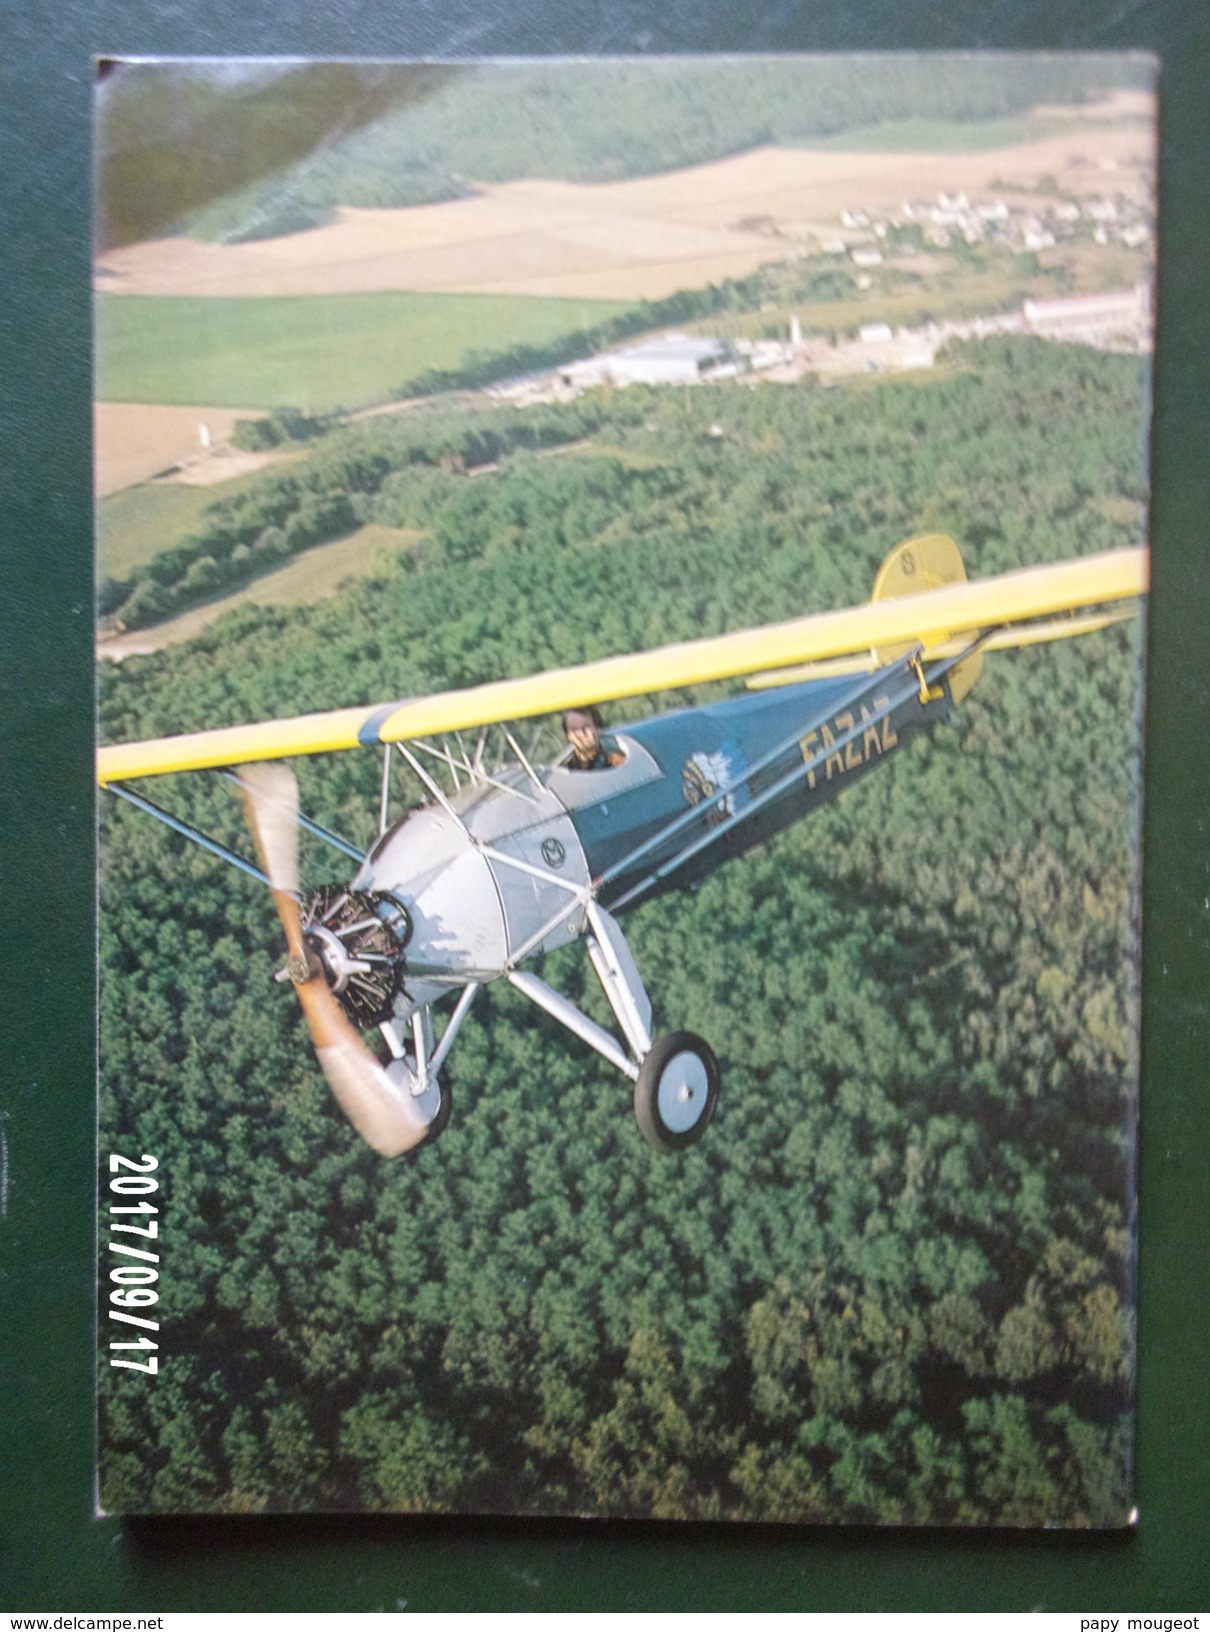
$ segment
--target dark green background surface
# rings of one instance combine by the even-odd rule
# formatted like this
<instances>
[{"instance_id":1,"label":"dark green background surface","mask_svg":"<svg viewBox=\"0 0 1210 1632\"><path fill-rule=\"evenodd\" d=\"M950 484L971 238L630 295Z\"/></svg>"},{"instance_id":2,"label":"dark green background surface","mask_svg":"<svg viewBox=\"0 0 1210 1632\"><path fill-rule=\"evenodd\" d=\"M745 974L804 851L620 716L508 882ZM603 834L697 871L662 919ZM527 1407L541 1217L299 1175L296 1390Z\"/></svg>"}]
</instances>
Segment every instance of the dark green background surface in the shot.
<instances>
[{"instance_id":1,"label":"dark green background surface","mask_svg":"<svg viewBox=\"0 0 1210 1632\"><path fill-rule=\"evenodd\" d=\"M339 0L306 18L294 0L82 4L0 12L0 609L0 975L0 1116L8 1150L8 1207L0 1231L0 1609L513 1609L1210 1609L1210 769L1207 521L1210 499L1210 8L1177 0L858 0L742 7L719 0L473 3L468 0ZM979 47L1145 49L1161 55L1161 214L1145 832L1144 1040L1140 1220L1139 1529L1122 1537L440 1520L93 1521L92 1514L93 875L89 271L90 57L95 53L379 55Z\"/></svg>"}]
</instances>

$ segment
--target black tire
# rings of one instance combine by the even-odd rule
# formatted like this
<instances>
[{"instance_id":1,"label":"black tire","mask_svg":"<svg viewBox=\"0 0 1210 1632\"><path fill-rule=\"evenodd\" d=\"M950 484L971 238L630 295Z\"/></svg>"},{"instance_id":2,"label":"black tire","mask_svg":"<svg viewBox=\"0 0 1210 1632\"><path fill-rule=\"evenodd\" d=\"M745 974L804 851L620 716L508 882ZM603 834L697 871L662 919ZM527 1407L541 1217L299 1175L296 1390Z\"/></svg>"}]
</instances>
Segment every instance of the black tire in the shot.
<instances>
[{"instance_id":1,"label":"black tire","mask_svg":"<svg viewBox=\"0 0 1210 1632\"><path fill-rule=\"evenodd\" d=\"M713 1117L719 1096L720 1074L716 1057L702 1038L682 1030L657 1039L643 1061L634 1091L634 1108L637 1125L647 1143L661 1153L669 1154L685 1150L700 1139Z\"/></svg>"},{"instance_id":2,"label":"black tire","mask_svg":"<svg viewBox=\"0 0 1210 1632\"><path fill-rule=\"evenodd\" d=\"M440 1099L437 1111L417 1149L430 1145L442 1135L448 1125L452 1112L452 1097L450 1087L442 1081L439 1088Z\"/></svg>"}]
</instances>

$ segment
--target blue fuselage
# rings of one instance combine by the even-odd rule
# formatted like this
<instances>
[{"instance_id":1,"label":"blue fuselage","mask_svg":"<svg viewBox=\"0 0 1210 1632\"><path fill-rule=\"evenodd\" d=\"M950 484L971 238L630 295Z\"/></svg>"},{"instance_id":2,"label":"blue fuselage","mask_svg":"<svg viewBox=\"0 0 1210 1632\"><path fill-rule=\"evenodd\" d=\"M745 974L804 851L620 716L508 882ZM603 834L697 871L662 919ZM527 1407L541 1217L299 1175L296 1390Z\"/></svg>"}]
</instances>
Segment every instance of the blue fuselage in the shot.
<instances>
[{"instance_id":1,"label":"blue fuselage","mask_svg":"<svg viewBox=\"0 0 1210 1632\"><path fill-rule=\"evenodd\" d=\"M621 768L590 771L555 770L548 785L567 804L603 906L627 906L662 889L685 886L827 802L926 727L950 713L949 687L937 686L922 700L920 682L903 662L860 677L811 681L747 694L707 706L679 710L620 727L612 733L628 756Z\"/></svg>"}]
</instances>

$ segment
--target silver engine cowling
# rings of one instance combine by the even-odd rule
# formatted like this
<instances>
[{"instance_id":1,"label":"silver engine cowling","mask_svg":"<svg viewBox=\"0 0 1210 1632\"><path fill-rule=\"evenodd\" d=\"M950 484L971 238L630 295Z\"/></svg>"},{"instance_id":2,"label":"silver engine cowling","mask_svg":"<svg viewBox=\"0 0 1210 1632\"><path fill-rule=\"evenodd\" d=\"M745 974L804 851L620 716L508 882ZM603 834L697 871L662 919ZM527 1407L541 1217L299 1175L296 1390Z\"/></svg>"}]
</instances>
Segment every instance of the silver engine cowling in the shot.
<instances>
[{"instance_id":1,"label":"silver engine cowling","mask_svg":"<svg viewBox=\"0 0 1210 1632\"><path fill-rule=\"evenodd\" d=\"M375 845L353 881L352 889L394 902L406 911L412 928L407 953L409 985L435 983L438 988L499 978L518 960L574 940L583 928L589 872L579 839L563 805L552 794L534 787L518 773L518 786L465 788L449 809L432 803L413 810Z\"/></svg>"}]
</instances>

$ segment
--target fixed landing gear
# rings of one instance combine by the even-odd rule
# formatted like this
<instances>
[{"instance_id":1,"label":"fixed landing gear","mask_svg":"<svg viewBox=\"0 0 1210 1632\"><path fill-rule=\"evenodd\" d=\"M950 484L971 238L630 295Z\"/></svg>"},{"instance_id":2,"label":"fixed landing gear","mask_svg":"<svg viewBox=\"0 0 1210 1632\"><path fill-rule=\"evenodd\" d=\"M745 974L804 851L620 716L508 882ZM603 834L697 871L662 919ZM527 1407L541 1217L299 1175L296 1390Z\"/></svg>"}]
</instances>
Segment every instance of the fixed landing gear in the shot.
<instances>
[{"instance_id":1,"label":"fixed landing gear","mask_svg":"<svg viewBox=\"0 0 1210 1632\"><path fill-rule=\"evenodd\" d=\"M715 1113L721 1076L713 1051L701 1037L684 1030L651 1039L652 1008L632 956L619 927L607 911L591 900L586 908L589 925L586 941L589 957L627 1045L623 1044L576 1006L532 973L513 968L506 976L515 988L602 1056L634 1083L634 1108L637 1125L647 1143L663 1154L685 1151L702 1136Z\"/></svg>"},{"instance_id":2,"label":"fixed landing gear","mask_svg":"<svg viewBox=\"0 0 1210 1632\"><path fill-rule=\"evenodd\" d=\"M443 1082L438 1089L440 1099L437 1111L429 1125L423 1141L424 1145L430 1145L446 1130L452 1113L452 1100L449 1086Z\"/></svg>"},{"instance_id":3,"label":"fixed landing gear","mask_svg":"<svg viewBox=\"0 0 1210 1632\"><path fill-rule=\"evenodd\" d=\"M431 1145L444 1131L451 1117L452 1101L450 1087L441 1081L439 1074L479 988L478 983L470 982L464 989L438 1043L435 1039L429 1002L420 1003L406 1016L381 1024L380 1029L393 1056L384 1069L388 1078L399 1093L409 1099L414 1113L427 1125L420 1142ZM410 1055L405 1046L405 1028L410 1023L412 1050Z\"/></svg>"},{"instance_id":4,"label":"fixed landing gear","mask_svg":"<svg viewBox=\"0 0 1210 1632\"><path fill-rule=\"evenodd\" d=\"M691 1032L679 1031L657 1038L643 1060L634 1089L634 1108L637 1124L645 1140L656 1150L667 1154L685 1150L701 1137L714 1115L719 1093L720 1073L716 1058L705 1041Z\"/></svg>"},{"instance_id":5,"label":"fixed landing gear","mask_svg":"<svg viewBox=\"0 0 1210 1632\"><path fill-rule=\"evenodd\" d=\"M431 1145L445 1129L450 1119L452 1108L450 1089L434 1076L421 1088L410 1063L406 1059L398 1058L389 1062L385 1068L386 1074L401 1096L407 1096L415 1113L428 1124L418 1144Z\"/></svg>"}]
</instances>

